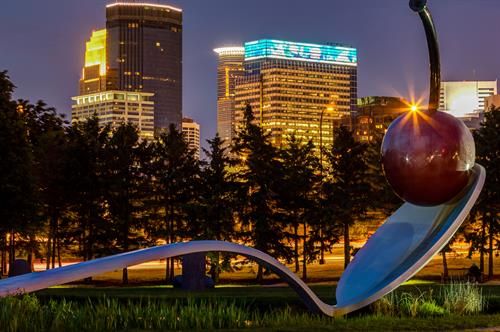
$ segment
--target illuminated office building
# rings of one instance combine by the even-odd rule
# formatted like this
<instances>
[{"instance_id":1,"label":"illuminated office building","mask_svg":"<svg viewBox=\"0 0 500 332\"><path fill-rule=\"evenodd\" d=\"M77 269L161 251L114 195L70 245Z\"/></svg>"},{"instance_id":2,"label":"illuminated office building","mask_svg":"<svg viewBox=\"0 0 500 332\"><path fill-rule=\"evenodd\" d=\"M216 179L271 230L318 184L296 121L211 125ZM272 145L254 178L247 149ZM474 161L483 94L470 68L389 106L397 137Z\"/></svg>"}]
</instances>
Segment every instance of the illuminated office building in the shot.
<instances>
[{"instance_id":1,"label":"illuminated office building","mask_svg":"<svg viewBox=\"0 0 500 332\"><path fill-rule=\"evenodd\" d=\"M90 40L86 42L85 61L82 71L82 77L80 81L80 95L98 92L106 90L106 72L107 68L106 61L106 40L107 38L106 29L93 31Z\"/></svg>"},{"instance_id":2,"label":"illuminated office building","mask_svg":"<svg viewBox=\"0 0 500 332\"><path fill-rule=\"evenodd\" d=\"M292 134L305 141L312 139L318 148L321 140L323 145L331 144L333 137L333 127L339 125L343 118L350 118L350 113L356 108L357 86L357 52L355 48L337 45L324 45L292 42L277 40L260 40L245 43L244 76L238 79L235 90L236 113L235 118L236 129L243 119L243 113L247 104L251 105L256 120L270 136L274 145L281 145Z\"/></svg>"},{"instance_id":3,"label":"illuminated office building","mask_svg":"<svg viewBox=\"0 0 500 332\"><path fill-rule=\"evenodd\" d=\"M485 111L488 111L492 109L490 108L500 108L500 95L496 94L494 95L492 95L486 98L485 99Z\"/></svg>"},{"instance_id":4,"label":"illuminated office building","mask_svg":"<svg viewBox=\"0 0 500 332\"><path fill-rule=\"evenodd\" d=\"M485 98L497 94L497 81L459 81L455 82L441 82L439 109L447 112L462 120L469 129L473 130L478 129L483 118L485 107Z\"/></svg>"},{"instance_id":5,"label":"illuminated office building","mask_svg":"<svg viewBox=\"0 0 500 332\"><path fill-rule=\"evenodd\" d=\"M197 159L200 159L200 125L192 119L188 118L182 118L182 130L184 137L186 140L190 149L194 152Z\"/></svg>"},{"instance_id":6,"label":"illuminated office building","mask_svg":"<svg viewBox=\"0 0 500 332\"><path fill-rule=\"evenodd\" d=\"M361 142L369 142L373 140L377 134L384 134L390 123L403 113L410 110L410 103L402 98L382 96L367 96L369 97L357 98L357 110L354 123L354 133L355 139Z\"/></svg>"},{"instance_id":7,"label":"illuminated office building","mask_svg":"<svg viewBox=\"0 0 500 332\"><path fill-rule=\"evenodd\" d=\"M112 129L118 127L120 124L128 122L136 126L139 131L139 135L141 139L151 140L154 136L154 103L152 93L137 92L117 91L109 91L87 94L74 97L72 99L74 103L72 106L72 122L84 121L95 114L99 120L101 126L109 125Z\"/></svg>"},{"instance_id":8,"label":"illuminated office building","mask_svg":"<svg viewBox=\"0 0 500 332\"><path fill-rule=\"evenodd\" d=\"M154 93L155 113L154 126L159 129L165 129L172 123L180 128L182 117L182 10L168 5L150 4L135 2L118 2L106 5L107 55L107 88L114 90L139 91Z\"/></svg>"},{"instance_id":9,"label":"illuminated office building","mask_svg":"<svg viewBox=\"0 0 500 332\"><path fill-rule=\"evenodd\" d=\"M456 117L467 117L485 111L485 98L486 98L497 93L497 81L462 81L458 82L441 82L440 101L440 110L449 112Z\"/></svg>"},{"instance_id":10,"label":"illuminated office building","mask_svg":"<svg viewBox=\"0 0 500 332\"><path fill-rule=\"evenodd\" d=\"M219 135L225 142L225 146L229 145L232 141L234 137L235 109L235 90L236 80L244 74L244 69L243 65L245 50L243 47L225 47L213 49L218 55L217 82L217 131Z\"/></svg>"},{"instance_id":11,"label":"illuminated office building","mask_svg":"<svg viewBox=\"0 0 500 332\"><path fill-rule=\"evenodd\" d=\"M106 6L106 29L94 31L90 39L86 44L85 61L80 82L80 95L89 94L106 91L128 91L153 93L154 108L154 123L157 130L166 129L172 122L180 129L182 116L182 13L181 9L166 5L141 3L137 2L116 2Z\"/></svg>"}]
</instances>

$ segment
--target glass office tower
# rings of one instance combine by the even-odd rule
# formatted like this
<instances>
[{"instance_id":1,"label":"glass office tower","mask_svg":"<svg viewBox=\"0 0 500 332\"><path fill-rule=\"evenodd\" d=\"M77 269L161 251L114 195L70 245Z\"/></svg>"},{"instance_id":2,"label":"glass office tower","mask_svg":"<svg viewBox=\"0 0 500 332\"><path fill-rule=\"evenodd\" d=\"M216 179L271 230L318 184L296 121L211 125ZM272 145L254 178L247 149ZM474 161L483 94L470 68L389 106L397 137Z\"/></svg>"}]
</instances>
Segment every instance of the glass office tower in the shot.
<instances>
[{"instance_id":1,"label":"glass office tower","mask_svg":"<svg viewBox=\"0 0 500 332\"><path fill-rule=\"evenodd\" d=\"M106 9L107 53L107 71L106 84L107 90L132 91L154 93L154 122L156 131L167 128L173 122L180 130L182 118L182 13L181 9L166 5L129 2L118 2L107 5Z\"/></svg>"},{"instance_id":2,"label":"glass office tower","mask_svg":"<svg viewBox=\"0 0 500 332\"><path fill-rule=\"evenodd\" d=\"M217 131L222 139L225 141L225 146L230 145L234 137L235 109L235 90L236 80L244 74L244 69L243 64L245 51L243 47L221 47L213 50L219 55L217 71Z\"/></svg>"}]
</instances>

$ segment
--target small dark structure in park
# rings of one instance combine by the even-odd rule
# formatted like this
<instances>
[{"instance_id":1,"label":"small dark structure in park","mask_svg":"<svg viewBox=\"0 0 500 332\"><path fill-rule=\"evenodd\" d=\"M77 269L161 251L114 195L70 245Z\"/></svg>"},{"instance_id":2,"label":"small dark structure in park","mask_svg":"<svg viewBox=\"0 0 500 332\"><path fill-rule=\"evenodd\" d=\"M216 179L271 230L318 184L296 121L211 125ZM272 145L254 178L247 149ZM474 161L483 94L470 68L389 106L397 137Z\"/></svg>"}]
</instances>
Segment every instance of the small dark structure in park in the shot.
<instances>
[{"instance_id":1,"label":"small dark structure in park","mask_svg":"<svg viewBox=\"0 0 500 332\"><path fill-rule=\"evenodd\" d=\"M10 277L17 276L30 273L33 272L30 264L24 259L16 259L9 270L9 272L8 276Z\"/></svg>"}]
</instances>

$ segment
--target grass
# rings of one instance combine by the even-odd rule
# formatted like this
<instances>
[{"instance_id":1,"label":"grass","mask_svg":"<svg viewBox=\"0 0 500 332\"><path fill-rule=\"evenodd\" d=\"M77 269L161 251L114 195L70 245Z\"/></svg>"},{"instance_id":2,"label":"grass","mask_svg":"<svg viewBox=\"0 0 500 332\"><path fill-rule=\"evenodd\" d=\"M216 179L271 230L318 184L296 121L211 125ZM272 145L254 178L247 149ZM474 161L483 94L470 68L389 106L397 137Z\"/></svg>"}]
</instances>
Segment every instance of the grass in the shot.
<instances>
[{"instance_id":1,"label":"grass","mask_svg":"<svg viewBox=\"0 0 500 332\"><path fill-rule=\"evenodd\" d=\"M448 314L461 315L476 315L482 313L488 308L487 299L484 295L481 287L477 285L468 283L465 284L455 283L440 287L438 295L434 293L435 288L430 288L426 291L412 292L392 292L376 302L372 304L372 311L378 316L387 316L392 317L397 316L420 317L424 317L443 316ZM496 308L491 308L493 312Z\"/></svg>"},{"instance_id":2,"label":"grass","mask_svg":"<svg viewBox=\"0 0 500 332\"><path fill-rule=\"evenodd\" d=\"M296 311L289 307L266 311L257 310L249 305L239 304L233 301L218 299L189 300L184 302L178 300L168 303L160 300L142 299L138 302L130 300L122 303L116 299L105 298L85 301L81 303L62 299L43 302L33 295L19 297L0 299L0 322L1 330L10 332L25 331L144 331L170 330L181 331L225 329L232 330L250 329L260 331L298 331L302 330L327 331L346 331L359 330L382 331L448 330L453 329L457 330L500 326L500 314L467 316L452 314L441 316L412 317L405 315L397 317L382 315L365 315L346 318L332 318Z\"/></svg>"}]
</instances>

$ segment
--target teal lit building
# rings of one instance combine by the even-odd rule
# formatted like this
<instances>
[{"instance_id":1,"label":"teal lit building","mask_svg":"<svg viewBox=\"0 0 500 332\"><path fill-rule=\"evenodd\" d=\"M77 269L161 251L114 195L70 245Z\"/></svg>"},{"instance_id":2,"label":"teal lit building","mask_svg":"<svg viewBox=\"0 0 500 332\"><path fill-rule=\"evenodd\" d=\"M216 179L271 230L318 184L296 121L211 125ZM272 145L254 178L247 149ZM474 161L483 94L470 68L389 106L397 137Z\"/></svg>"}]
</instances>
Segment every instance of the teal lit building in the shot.
<instances>
[{"instance_id":1,"label":"teal lit building","mask_svg":"<svg viewBox=\"0 0 500 332\"><path fill-rule=\"evenodd\" d=\"M316 44L264 39L245 43L244 75L237 80L235 90L235 131L243 118L243 112L247 104L251 105L256 119L271 136L273 143L277 145L283 144L291 133L305 141L311 139L318 146L322 144L332 144L332 128L342 123L350 124L351 112L356 109L357 91L357 49L337 44Z\"/></svg>"}]
</instances>

